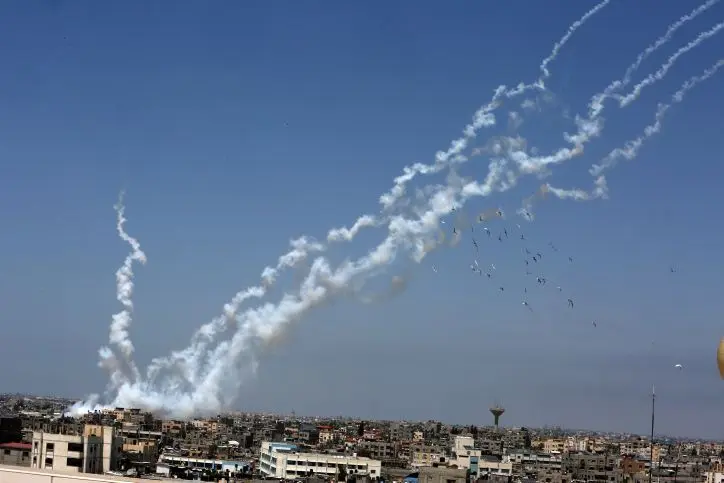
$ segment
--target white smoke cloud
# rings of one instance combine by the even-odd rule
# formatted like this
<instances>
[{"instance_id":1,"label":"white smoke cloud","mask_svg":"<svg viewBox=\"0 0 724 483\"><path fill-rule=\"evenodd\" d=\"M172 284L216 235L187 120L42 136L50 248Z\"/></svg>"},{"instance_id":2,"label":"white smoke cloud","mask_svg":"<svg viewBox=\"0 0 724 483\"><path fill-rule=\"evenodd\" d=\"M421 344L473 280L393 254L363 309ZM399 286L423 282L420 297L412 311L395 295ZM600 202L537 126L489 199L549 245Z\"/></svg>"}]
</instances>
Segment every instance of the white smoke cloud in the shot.
<instances>
[{"instance_id":1,"label":"white smoke cloud","mask_svg":"<svg viewBox=\"0 0 724 483\"><path fill-rule=\"evenodd\" d=\"M303 238L292 241L292 250L278 259L275 267L267 267L262 273L262 284L237 293L224 309L224 314L201 327L192 338L190 346L167 357L154 359L149 367L145 378L121 379L111 383L116 390L112 405L142 408L177 417L217 413L232 403L244 381L255 373L259 351L276 340L288 326L334 298L350 295L349 287L360 287L369 278L381 272L405 252L418 264L445 240L439 236L441 220L473 198L485 197L514 188L521 176L546 174L553 166L584 154L584 144L601 135L604 123L597 115L586 119L576 116L577 134L563 136L572 147L562 147L547 155L530 155L524 138L518 136L498 138L481 151L489 155L489 172L482 182L451 175L446 184L429 185L419 190L411 218L395 212L406 192L406 185L418 175L436 173L468 161L466 151L479 130L495 124L494 112L504 99L517 96L529 90L543 90L545 81L550 74L547 67L578 27L610 1L606 0L596 6L573 24L541 65L542 77L532 84L520 84L514 89L498 88L490 102L478 110L471 123L465 128L463 137L452 142L448 151L437 153L434 164L419 163L406 167L403 174L395 179L393 189L380 197L382 216L362 215L351 228L335 228L327 234L327 243L351 241L361 229L368 227L386 227L388 233L381 243L356 260L347 260L335 267L322 255L326 247L313 239ZM269 302L241 311L241 305L251 298L263 298L282 271L295 266L314 255L306 276L295 293L287 293L276 303ZM546 183L539 192L567 198L582 199L587 195L581 191L568 194ZM93 397L73 408L76 413L93 408L100 399ZM607 194L606 179L602 176L596 180L599 198ZM233 329L231 338L212 345L220 333ZM118 362L109 357L109 364Z\"/></svg>"}]
</instances>

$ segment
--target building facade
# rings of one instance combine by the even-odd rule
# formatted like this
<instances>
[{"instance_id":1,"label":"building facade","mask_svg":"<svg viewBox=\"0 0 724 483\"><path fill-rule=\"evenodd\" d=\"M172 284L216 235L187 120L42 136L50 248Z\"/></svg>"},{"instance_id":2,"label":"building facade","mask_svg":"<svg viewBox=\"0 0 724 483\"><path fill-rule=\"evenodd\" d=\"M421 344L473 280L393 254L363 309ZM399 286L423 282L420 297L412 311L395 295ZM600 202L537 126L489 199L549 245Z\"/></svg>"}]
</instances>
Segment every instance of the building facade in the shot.
<instances>
[{"instance_id":1,"label":"building facade","mask_svg":"<svg viewBox=\"0 0 724 483\"><path fill-rule=\"evenodd\" d=\"M12 443L6 443L0 444L0 465L6 465L30 467L30 453L32 445L28 443L10 442Z\"/></svg>"},{"instance_id":2,"label":"building facade","mask_svg":"<svg viewBox=\"0 0 724 483\"><path fill-rule=\"evenodd\" d=\"M307 476L315 474L336 477L340 475L350 475L367 476L373 479L381 476L381 461L357 456L300 452L299 448L295 445L283 443L263 442L261 446L261 451L259 463L259 470L263 476L274 478L295 478L299 476Z\"/></svg>"},{"instance_id":3,"label":"building facade","mask_svg":"<svg viewBox=\"0 0 724 483\"><path fill-rule=\"evenodd\" d=\"M114 429L109 426L86 425L82 433L78 434L47 433L42 431L33 431L31 447L31 467L37 469L45 469L68 473L104 473L117 469L116 464L119 454L122 441L115 433Z\"/></svg>"}]
</instances>

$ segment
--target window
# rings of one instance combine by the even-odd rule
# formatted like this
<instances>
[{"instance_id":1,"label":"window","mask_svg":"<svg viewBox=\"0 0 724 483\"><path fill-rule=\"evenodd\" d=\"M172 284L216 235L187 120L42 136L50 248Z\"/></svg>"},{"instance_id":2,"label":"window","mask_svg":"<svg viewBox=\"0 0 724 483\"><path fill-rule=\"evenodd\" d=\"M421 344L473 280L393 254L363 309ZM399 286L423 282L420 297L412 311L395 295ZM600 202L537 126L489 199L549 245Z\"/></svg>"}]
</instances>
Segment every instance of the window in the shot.
<instances>
[{"instance_id":1,"label":"window","mask_svg":"<svg viewBox=\"0 0 724 483\"><path fill-rule=\"evenodd\" d=\"M53 469L53 458L46 458L45 461L45 468Z\"/></svg>"},{"instance_id":2,"label":"window","mask_svg":"<svg viewBox=\"0 0 724 483\"><path fill-rule=\"evenodd\" d=\"M4 455L10 455L11 451L9 449L5 449L4 451Z\"/></svg>"},{"instance_id":3,"label":"window","mask_svg":"<svg viewBox=\"0 0 724 483\"><path fill-rule=\"evenodd\" d=\"M54 443L46 443L46 452L53 452L54 450Z\"/></svg>"},{"instance_id":4,"label":"window","mask_svg":"<svg viewBox=\"0 0 724 483\"><path fill-rule=\"evenodd\" d=\"M68 457L67 460L66 465L69 467L81 468L82 464L82 459L80 458L76 458Z\"/></svg>"},{"instance_id":5,"label":"window","mask_svg":"<svg viewBox=\"0 0 724 483\"><path fill-rule=\"evenodd\" d=\"M22 458L24 459L29 457L29 451L23 451L22 454Z\"/></svg>"},{"instance_id":6,"label":"window","mask_svg":"<svg viewBox=\"0 0 724 483\"><path fill-rule=\"evenodd\" d=\"M82 443L68 443L68 451L77 452L83 452L84 448Z\"/></svg>"}]
</instances>

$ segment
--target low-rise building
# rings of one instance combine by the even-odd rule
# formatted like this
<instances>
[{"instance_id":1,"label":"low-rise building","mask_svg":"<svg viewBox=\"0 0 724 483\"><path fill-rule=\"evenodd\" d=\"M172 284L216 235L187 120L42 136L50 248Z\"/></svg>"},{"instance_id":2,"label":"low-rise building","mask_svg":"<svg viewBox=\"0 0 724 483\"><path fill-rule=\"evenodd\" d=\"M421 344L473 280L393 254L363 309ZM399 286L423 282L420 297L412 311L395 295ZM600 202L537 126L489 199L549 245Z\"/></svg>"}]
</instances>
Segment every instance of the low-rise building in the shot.
<instances>
[{"instance_id":1,"label":"low-rise building","mask_svg":"<svg viewBox=\"0 0 724 483\"><path fill-rule=\"evenodd\" d=\"M307 476L315 474L336 477L341 475L378 477L381 475L381 461L354 455L345 455L304 452L296 445L285 443L276 443L266 441L261 444L259 467L261 474L266 477L277 478L295 478L299 476Z\"/></svg>"},{"instance_id":2,"label":"low-rise building","mask_svg":"<svg viewBox=\"0 0 724 483\"><path fill-rule=\"evenodd\" d=\"M245 472L249 470L251 466L249 463L243 461L197 458L193 458L174 455L163 454L159 457L155 471L159 474L170 475L172 467L184 468L193 471L202 471L235 472Z\"/></svg>"},{"instance_id":3,"label":"low-rise building","mask_svg":"<svg viewBox=\"0 0 724 483\"><path fill-rule=\"evenodd\" d=\"M411 446L409 450L410 458L410 466L413 468L426 467L430 467L444 459L445 453L443 449L435 446L419 445Z\"/></svg>"},{"instance_id":4,"label":"low-rise building","mask_svg":"<svg viewBox=\"0 0 724 483\"><path fill-rule=\"evenodd\" d=\"M30 457L30 451L32 447L31 443L11 442L0 444L0 465L6 465L30 467L31 458Z\"/></svg>"}]
</instances>

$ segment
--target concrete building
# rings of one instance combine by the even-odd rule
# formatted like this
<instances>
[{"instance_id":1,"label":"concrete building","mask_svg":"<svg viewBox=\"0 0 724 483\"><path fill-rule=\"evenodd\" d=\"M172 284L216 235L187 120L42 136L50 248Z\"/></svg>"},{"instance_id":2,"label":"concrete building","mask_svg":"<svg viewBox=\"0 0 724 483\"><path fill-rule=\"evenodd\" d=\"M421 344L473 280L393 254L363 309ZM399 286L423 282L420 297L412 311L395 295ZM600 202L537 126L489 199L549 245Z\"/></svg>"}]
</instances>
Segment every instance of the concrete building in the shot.
<instances>
[{"instance_id":1,"label":"concrete building","mask_svg":"<svg viewBox=\"0 0 724 483\"><path fill-rule=\"evenodd\" d=\"M444 460L445 454L444 450L440 447L424 445L410 446L410 466L413 468L428 467L432 467L434 463L439 463Z\"/></svg>"},{"instance_id":2,"label":"concrete building","mask_svg":"<svg viewBox=\"0 0 724 483\"><path fill-rule=\"evenodd\" d=\"M420 469L415 483L466 483L466 470L443 467L426 467ZM415 480L413 478L406 478L405 481Z\"/></svg>"},{"instance_id":3,"label":"concrete building","mask_svg":"<svg viewBox=\"0 0 724 483\"><path fill-rule=\"evenodd\" d=\"M601 481L616 482L621 480L622 473L617 464L617 459L605 454L575 453L569 452L563 456L562 460L564 471L571 475L571 479L587 481L591 481L596 480Z\"/></svg>"},{"instance_id":4,"label":"concrete building","mask_svg":"<svg viewBox=\"0 0 724 483\"><path fill-rule=\"evenodd\" d=\"M86 425L82 434L47 433L40 431L33 431L31 452L32 458L31 467L35 469L46 469L66 473L104 473L116 469L116 463L122 441L115 433L113 428L109 426Z\"/></svg>"},{"instance_id":5,"label":"concrete building","mask_svg":"<svg viewBox=\"0 0 724 483\"><path fill-rule=\"evenodd\" d=\"M706 477L706 483L724 483L724 473L718 472L711 472L711 471L705 473Z\"/></svg>"},{"instance_id":6,"label":"concrete building","mask_svg":"<svg viewBox=\"0 0 724 483\"><path fill-rule=\"evenodd\" d=\"M192 471L214 470L222 472L228 471L233 473L237 472L241 472L250 468L250 464L243 461L235 461L197 458L193 458L171 455L162 454L159 458L156 468L156 473L169 476L171 472L171 467L178 467L188 469Z\"/></svg>"},{"instance_id":7,"label":"concrete building","mask_svg":"<svg viewBox=\"0 0 724 483\"><path fill-rule=\"evenodd\" d=\"M381 476L381 461L355 456L300 452L296 445L283 443L262 442L259 463L259 469L262 475L273 478L293 478L315 474L336 477L341 474L346 474L350 476L367 476L373 479Z\"/></svg>"},{"instance_id":8,"label":"concrete building","mask_svg":"<svg viewBox=\"0 0 724 483\"><path fill-rule=\"evenodd\" d=\"M0 444L0 465L6 465L30 467L30 452L32 445L29 443L24 443L13 442L9 443Z\"/></svg>"}]
</instances>

